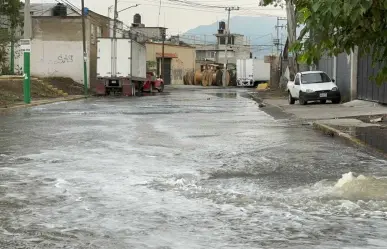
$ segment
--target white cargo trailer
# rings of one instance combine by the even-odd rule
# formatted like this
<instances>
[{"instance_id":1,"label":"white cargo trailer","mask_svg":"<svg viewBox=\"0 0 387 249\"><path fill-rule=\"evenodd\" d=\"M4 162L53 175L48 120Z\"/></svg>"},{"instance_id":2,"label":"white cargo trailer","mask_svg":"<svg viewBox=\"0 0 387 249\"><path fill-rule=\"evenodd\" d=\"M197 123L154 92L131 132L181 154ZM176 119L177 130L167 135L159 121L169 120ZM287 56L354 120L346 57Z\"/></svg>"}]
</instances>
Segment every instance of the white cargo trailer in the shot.
<instances>
[{"instance_id":1,"label":"white cargo trailer","mask_svg":"<svg viewBox=\"0 0 387 249\"><path fill-rule=\"evenodd\" d=\"M102 95L107 95L111 92L121 92L125 95L135 95L136 89L140 89L146 80L146 50L145 46L131 39L121 38L98 38L97 43L97 78L98 82L96 89L97 94Z\"/></svg>"},{"instance_id":2,"label":"white cargo trailer","mask_svg":"<svg viewBox=\"0 0 387 249\"><path fill-rule=\"evenodd\" d=\"M236 67L237 73L237 86L255 86L259 84L259 83L268 82L270 79L270 63L265 63L264 60L256 59L238 59L237 62L237 69Z\"/></svg>"}]
</instances>

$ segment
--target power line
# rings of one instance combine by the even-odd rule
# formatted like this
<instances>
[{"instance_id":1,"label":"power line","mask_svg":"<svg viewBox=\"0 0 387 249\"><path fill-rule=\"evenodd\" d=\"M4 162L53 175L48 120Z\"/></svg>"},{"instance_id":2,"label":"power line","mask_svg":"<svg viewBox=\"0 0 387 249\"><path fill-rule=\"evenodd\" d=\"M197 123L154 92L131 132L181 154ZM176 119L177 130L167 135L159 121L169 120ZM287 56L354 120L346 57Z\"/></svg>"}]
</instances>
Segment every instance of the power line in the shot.
<instances>
[{"instance_id":1,"label":"power line","mask_svg":"<svg viewBox=\"0 0 387 249\"><path fill-rule=\"evenodd\" d=\"M208 6L200 4L189 4L191 5L184 4L180 4L180 2L170 2L168 3L164 3L163 6L164 8L173 9L181 9L185 10L196 11L212 13L217 13L221 14L225 12L218 10L217 9L221 8L217 5L216 8L210 8L213 6ZM263 16L276 17L280 15L258 12L261 11L279 11L282 9L274 9L262 8L254 9L250 7L248 8L241 8L242 11L238 12L245 16ZM160 7L159 6L159 2L156 0L143 0L141 1L146 1L150 3L147 3L141 5ZM121 2L133 2L135 1L129 0L125 0Z\"/></svg>"}]
</instances>

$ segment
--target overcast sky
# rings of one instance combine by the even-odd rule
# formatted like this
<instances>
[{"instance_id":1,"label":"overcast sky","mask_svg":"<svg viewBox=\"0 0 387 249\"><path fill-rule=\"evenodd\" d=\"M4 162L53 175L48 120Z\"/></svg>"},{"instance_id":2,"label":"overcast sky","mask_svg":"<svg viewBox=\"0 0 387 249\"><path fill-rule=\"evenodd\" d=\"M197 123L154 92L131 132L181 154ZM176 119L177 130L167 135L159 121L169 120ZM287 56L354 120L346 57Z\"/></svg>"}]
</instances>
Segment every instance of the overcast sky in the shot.
<instances>
[{"instance_id":1,"label":"overcast sky","mask_svg":"<svg viewBox=\"0 0 387 249\"><path fill-rule=\"evenodd\" d=\"M142 17L142 22L147 26L164 26L168 28L168 34L178 34L201 25L207 25L220 20L227 18L227 13L222 6L239 6L241 10L233 11L231 16L237 15L242 16L286 16L285 11L280 9L276 9L272 7L263 8L258 6L258 0L161 0L161 8L159 13L160 0L118 0L118 11L136 4L141 4L138 7L129 9L119 13L119 19L129 26L132 22L134 14L139 13ZM108 8L114 4L114 0L85 0L85 6L99 14L108 15ZM81 4L81 0L31 0L32 3L52 3L69 1L76 6L80 8ZM193 1L196 5L190 5ZM183 2L189 2L185 5ZM112 11L110 15L112 16Z\"/></svg>"}]
</instances>

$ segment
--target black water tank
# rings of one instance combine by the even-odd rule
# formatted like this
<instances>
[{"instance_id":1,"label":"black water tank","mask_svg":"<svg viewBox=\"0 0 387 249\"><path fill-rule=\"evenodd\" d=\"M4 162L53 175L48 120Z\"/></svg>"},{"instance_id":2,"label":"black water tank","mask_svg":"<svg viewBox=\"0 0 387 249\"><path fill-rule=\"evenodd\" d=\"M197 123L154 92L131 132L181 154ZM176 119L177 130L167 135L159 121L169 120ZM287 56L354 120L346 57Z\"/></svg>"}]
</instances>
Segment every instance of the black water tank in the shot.
<instances>
[{"instance_id":1,"label":"black water tank","mask_svg":"<svg viewBox=\"0 0 387 249\"><path fill-rule=\"evenodd\" d=\"M219 30L225 30L226 28L226 23L224 21L220 21L222 22L219 22Z\"/></svg>"},{"instance_id":2,"label":"black water tank","mask_svg":"<svg viewBox=\"0 0 387 249\"><path fill-rule=\"evenodd\" d=\"M53 16L67 16L67 9L66 5L62 4L63 3L58 3L53 9Z\"/></svg>"},{"instance_id":3,"label":"black water tank","mask_svg":"<svg viewBox=\"0 0 387 249\"><path fill-rule=\"evenodd\" d=\"M133 22L135 24L141 24L141 15L137 13L137 14L134 15Z\"/></svg>"}]
</instances>

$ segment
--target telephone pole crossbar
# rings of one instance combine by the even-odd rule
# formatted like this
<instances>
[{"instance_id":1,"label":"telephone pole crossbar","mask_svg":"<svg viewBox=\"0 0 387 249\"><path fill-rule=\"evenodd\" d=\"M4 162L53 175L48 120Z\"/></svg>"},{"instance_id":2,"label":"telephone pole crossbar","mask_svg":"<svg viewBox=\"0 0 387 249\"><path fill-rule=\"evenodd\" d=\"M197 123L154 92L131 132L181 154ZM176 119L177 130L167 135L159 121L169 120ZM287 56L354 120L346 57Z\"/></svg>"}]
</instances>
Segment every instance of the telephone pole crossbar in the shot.
<instances>
[{"instance_id":1,"label":"telephone pole crossbar","mask_svg":"<svg viewBox=\"0 0 387 249\"><path fill-rule=\"evenodd\" d=\"M238 10L241 8L237 7L228 7L224 9L228 12L228 19L226 29L225 46L225 55L224 70L222 79L223 85L223 87L225 87L227 86L226 82L226 78L228 61L228 56L227 52L228 42L230 35L230 28L229 30L230 24L230 15L231 11Z\"/></svg>"}]
</instances>

